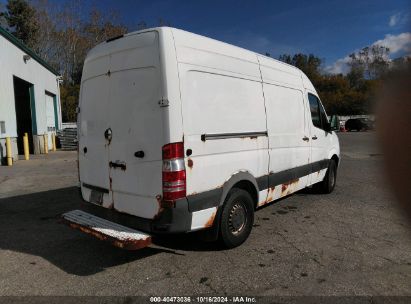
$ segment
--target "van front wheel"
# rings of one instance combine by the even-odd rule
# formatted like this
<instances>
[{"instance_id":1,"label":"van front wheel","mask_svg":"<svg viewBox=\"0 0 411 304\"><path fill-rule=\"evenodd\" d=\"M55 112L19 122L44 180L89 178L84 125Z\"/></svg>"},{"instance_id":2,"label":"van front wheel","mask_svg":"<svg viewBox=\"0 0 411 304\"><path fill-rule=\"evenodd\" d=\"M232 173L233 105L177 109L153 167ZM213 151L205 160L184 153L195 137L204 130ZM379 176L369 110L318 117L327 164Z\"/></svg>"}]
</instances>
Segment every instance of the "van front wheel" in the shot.
<instances>
[{"instance_id":1,"label":"van front wheel","mask_svg":"<svg viewBox=\"0 0 411 304\"><path fill-rule=\"evenodd\" d=\"M335 160L331 159L324 180L318 184L318 189L321 193L328 194L332 192L334 190L336 182L337 170L337 166Z\"/></svg>"},{"instance_id":2,"label":"van front wheel","mask_svg":"<svg viewBox=\"0 0 411 304\"><path fill-rule=\"evenodd\" d=\"M220 239L226 248L233 248L242 244L248 237L251 231L254 220L254 205L250 194L245 190L234 188L229 193L223 206L223 209L221 217L220 232Z\"/></svg>"}]
</instances>

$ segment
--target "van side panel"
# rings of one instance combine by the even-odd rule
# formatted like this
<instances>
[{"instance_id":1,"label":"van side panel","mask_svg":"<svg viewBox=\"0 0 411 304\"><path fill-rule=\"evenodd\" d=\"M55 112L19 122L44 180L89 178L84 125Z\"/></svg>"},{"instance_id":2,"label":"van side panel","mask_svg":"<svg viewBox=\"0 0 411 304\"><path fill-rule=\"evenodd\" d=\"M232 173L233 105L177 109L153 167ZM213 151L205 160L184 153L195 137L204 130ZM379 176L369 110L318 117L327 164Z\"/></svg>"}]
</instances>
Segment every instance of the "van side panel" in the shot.
<instances>
[{"instance_id":1,"label":"van side panel","mask_svg":"<svg viewBox=\"0 0 411 304\"><path fill-rule=\"evenodd\" d=\"M264 92L266 100L267 110L267 119L269 142L269 152L270 158L269 173L269 188L270 192L266 201L268 202L304 188L308 182L310 171L310 142L303 140L309 133L306 116L303 94L300 90L264 83ZM260 201L260 205L265 203Z\"/></svg>"},{"instance_id":2,"label":"van side panel","mask_svg":"<svg viewBox=\"0 0 411 304\"><path fill-rule=\"evenodd\" d=\"M266 132L264 103L260 83L252 81L203 72L184 70L182 90L183 94L183 108L185 143L186 149L192 149L193 153L187 160L187 195L220 187L235 173L239 171L248 171L256 178L267 174L268 163L267 144L267 136L249 136L241 138L202 139L202 135L218 135L254 132Z\"/></svg>"},{"instance_id":3,"label":"van side panel","mask_svg":"<svg viewBox=\"0 0 411 304\"><path fill-rule=\"evenodd\" d=\"M261 78L256 57L241 49L201 37L197 39L196 35L188 35L184 32L173 30L175 40L180 79L180 87L181 91L185 149L191 149L193 154L186 158L187 192L190 210L194 211L197 207L193 201L196 193L201 193L209 190L220 189L231 176L240 171L246 171L256 178L268 175L268 141L266 135L266 121L265 108L261 82ZM220 197L209 197L214 203L214 207L218 205ZM243 133L256 133L261 134L247 136ZM224 137L228 134L233 136Z\"/></svg>"},{"instance_id":4,"label":"van side panel","mask_svg":"<svg viewBox=\"0 0 411 304\"><path fill-rule=\"evenodd\" d=\"M298 70L290 67L278 62L259 56L259 59L263 82L263 86L267 112L267 124L269 140L269 152L270 156L269 173L269 186L267 200L258 202L260 206L266 203L299 190L307 186L310 172L310 149L308 119L309 119L307 111L302 80Z\"/></svg>"},{"instance_id":5,"label":"van side panel","mask_svg":"<svg viewBox=\"0 0 411 304\"><path fill-rule=\"evenodd\" d=\"M190 134L196 135L209 134L237 133L252 132L262 132L266 131L264 102L260 83L255 81L233 77L222 74L213 73L205 68L200 69L181 64L184 79L183 84L184 88L183 103L183 117L186 131Z\"/></svg>"}]
</instances>

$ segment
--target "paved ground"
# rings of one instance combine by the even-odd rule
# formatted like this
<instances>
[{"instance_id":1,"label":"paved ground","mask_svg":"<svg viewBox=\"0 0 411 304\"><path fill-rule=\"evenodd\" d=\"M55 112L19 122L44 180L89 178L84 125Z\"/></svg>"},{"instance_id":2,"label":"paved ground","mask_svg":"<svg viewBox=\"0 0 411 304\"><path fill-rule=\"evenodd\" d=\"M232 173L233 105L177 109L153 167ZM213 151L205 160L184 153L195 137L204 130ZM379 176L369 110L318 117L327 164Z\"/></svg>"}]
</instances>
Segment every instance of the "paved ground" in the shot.
<instances>
[{"instance_id":1,"label":"paved ground","mask_svg":"<svg viewBox=\"0 0 411 304\"><path fill-rule=\"evenodd\" d=\"M11 168L0 166L0 295L191 295L196 294L239 295L411 295L411 227L399 210L385 187L380 169L382 157L376 148L373 133L342 133L340 137L342 152L342 162L335 191L329 195L299 193L271 205L257 212L255 226L249 240L239 248L226 251L220 250L213 245L199 242L195 236L190 235L158 240L154 246L135 252L123 251L58 223L59 214L78 207L81 203L77 182L75 152L56 152L27 162L21 161Z\"/></svg>"}]
</instances>

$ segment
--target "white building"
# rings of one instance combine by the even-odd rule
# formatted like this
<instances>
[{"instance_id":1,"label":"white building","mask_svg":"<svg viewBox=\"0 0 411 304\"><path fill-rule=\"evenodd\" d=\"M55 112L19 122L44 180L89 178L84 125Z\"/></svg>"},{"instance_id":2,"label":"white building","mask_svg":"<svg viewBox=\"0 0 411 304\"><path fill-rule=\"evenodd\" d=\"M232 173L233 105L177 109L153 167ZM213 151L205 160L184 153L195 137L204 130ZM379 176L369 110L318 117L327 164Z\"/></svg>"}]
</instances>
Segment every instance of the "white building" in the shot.
<instances>
[{"instance_id":1,"label":"white building","mask_svg":"<svg viewBox=\"0 0 411 304\"><path fill-rule=\"evenodd\" d=\"M25 132L29 134L30 153L38 154L44 152L44 135L48 136L49 150L52 146L51 135L61 128L61 108L59 90L59 81L58 73L49 65L19 40L0 26L0 157L3 161L6 153L5 144L6 137L11 137L13 157L15 161L19 154L23 154L23 145L22 138Z\"/></svg>"}]
</instances>

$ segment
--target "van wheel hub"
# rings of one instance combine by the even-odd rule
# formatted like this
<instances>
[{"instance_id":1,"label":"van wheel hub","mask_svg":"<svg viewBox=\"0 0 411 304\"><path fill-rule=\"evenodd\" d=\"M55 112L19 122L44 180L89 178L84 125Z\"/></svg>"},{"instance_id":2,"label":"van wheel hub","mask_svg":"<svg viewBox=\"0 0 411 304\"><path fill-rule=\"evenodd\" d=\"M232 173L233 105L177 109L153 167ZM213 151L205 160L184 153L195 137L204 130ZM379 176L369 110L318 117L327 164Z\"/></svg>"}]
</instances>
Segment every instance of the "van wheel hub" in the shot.
<instances>
[{"instance_id":1,"label":"van wheel hub","mask_svg":"<svg viewBox=\"0 0 411 304\"><path fill-rule=\"evenodd\" d=\"M237 203L236 203L231 210L229 218L229 225L231 232L235 235L241 232L245 226L246 224L246 210L243 204Z\"/></svg>"}]
</instances>

